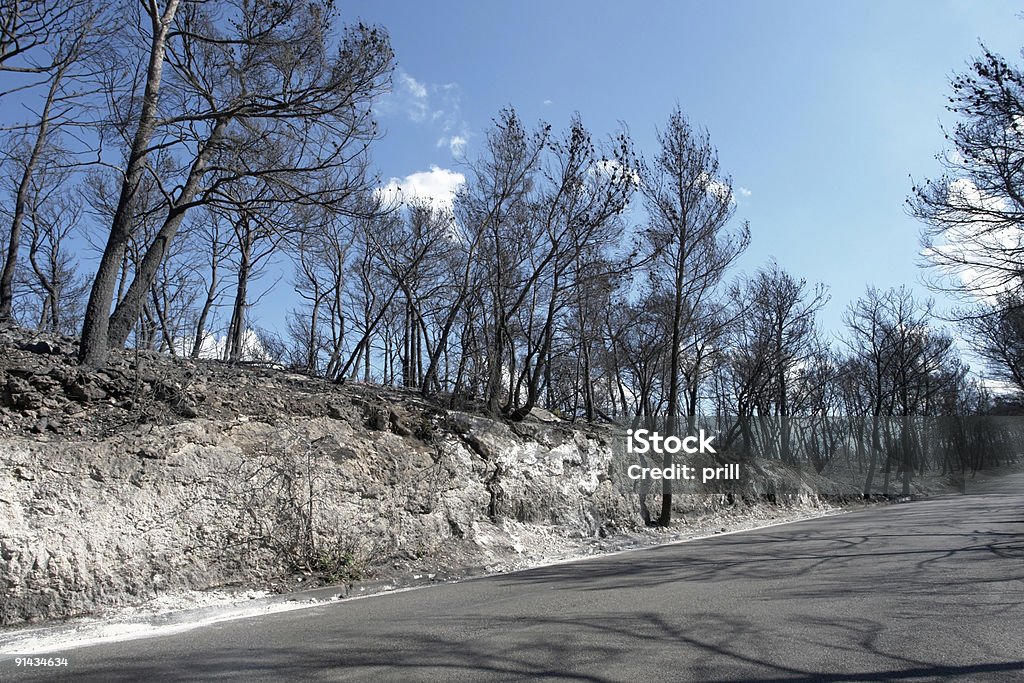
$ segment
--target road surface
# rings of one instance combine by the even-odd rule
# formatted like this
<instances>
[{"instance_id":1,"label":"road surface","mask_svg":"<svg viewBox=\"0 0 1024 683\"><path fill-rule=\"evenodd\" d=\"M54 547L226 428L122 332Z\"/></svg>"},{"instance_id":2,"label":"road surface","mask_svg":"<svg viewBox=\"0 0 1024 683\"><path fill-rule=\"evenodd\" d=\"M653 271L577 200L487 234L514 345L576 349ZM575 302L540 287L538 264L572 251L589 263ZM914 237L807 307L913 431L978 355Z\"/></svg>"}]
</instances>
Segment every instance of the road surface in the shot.
<instances>
[{"instance_id":1,"label":"road surface","mask_svg":"<svg viewBox=\"0 0 1024 683\"><path fill-rule=\"evenodd\" d=\"M1024 488L1019 474L998 481L983 494L931 499L510 574L212 625L174 635L54 652L69 659L67 669L27 670L3 661L0 676L3 680L176 681L280 681L284 680L463 681L512 680L529 677L567 681L815 681L1024 680Z\"/></svg>"}]
</instances>

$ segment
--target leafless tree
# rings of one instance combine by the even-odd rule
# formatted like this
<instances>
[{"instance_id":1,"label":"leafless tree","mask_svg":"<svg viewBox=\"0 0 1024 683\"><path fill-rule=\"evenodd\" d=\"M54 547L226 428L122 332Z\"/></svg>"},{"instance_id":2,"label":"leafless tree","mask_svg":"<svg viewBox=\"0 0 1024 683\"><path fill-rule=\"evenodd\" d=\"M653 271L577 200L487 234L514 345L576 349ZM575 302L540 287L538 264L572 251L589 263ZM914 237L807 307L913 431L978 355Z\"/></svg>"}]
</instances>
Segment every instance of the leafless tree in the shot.
<instances>
[{"instance_id":1,"label":"leafless tree","mask_svg":"<svg viewBox=\"0 0 1024 683\"><path fill-rule=\"evenodd\" d=\"M946 171L941 177L916 185L908 202L909 212L923 222L922 243L925 248L926 263L933 275L929 284L935 289L959 296L966 304L952 313L996 377L1019 389L1020 362L1014 348L1024 345L1023 331L1015 321L1021 316L1021 294L1024 289L1024 119L1024 71L1001 56L983 47L981 56L974 60L967 72L952 77L948 109L961 118L946 136L952 146L941 158Z\"/></svg>"},{"instance_id":2,"label":"leafless tree","mask_svg":"<svg viewBox=\"0 0 1024 683\"><path fill-rule=\"evenodd\" d=\"M45 173L44 165L66 165L72 161L60 152L59 131L73 113L81 116L83 94L79 86L89 75L89 67L83 67L83 60L98 48L95 25L102 11L88 2L74 8L50 2L21 2L17 0L3 0L0 21L0 70L7 68L17 55L30 52L44 54L43 65L30 68L45 77L45 93L41 96L40 108L32 124L12 132L14 139L11 161L17 169L3 266L0 270L0 321L10 319L12 313L14 273L21 244L21 234L26 220L36 176Z\"/></svg>"},{"instance_id":3,"label":"leafless tree","mask_svg":"<svg viewBox=\"0 0 1024 683\"><path fill-rule=\"evenodd\" d=\"M402 217L397 211L367 212L371 217L357 221L356 245L357 261L349 299L352 310L349 318L359 336L344 362L338 366L333 379L341 383L357 375L361 363L365 382L371 374L372 343L378 335L383 344L384 376L391 378L399 375L393 368L394 354L398 351L400 340L396 343L394 336L397 316L394 306L405 298L407 306L412 299L411 284L442 238L437 232L424 233L413 243L403 243ZM405 330L410 331L408 319Z\"/></svg>"},{"instance_id":4,"label":"leafless tree","mask_svg":"<svg viewBox=\"0 0 1024 683\"><path fill-rule=\"evenodd\" d=\"M113 213L111 226L92 287L83 324L79 356L81 363L100 366L105 360L108 350L108 318L113 300L118 273L122 269L125 251L133 233L133 224L136 219L133 209L139 188L146 173L154 136L159 124L158 108L169 32L180 4L180 0L167 0L165 4L158 6L156 0L143 4L148 33L140 25L141 34L148 37L146 64L138 110L132 118L135 124L129 147L118 198ZM132 125L125 116L118 127L127 131Z\"/></svg>"},{"instance_id":5,"label":"leafless tree","mask_svg":"<svg viewBox=\"0 0 1024 683\"><path fill-rule=\"evenodd\" d=\"M987 362L992 378L1011 387L1019 394L1024 394L1024 297L1017 291L1008 291L997 296L994 303L973 309L976 313L963 318L963 323L975 351Z\"/></svg>"},{"instance_id":6,"label":"leafless tree","mask_svg":"<svg viewBox=\"0 0 1024 683\"><path fill-rule=\"evenodd\" d=\"M970 72L953 77L949 109L962 118L946 136L953 146L942 158L946 174L915 186L908 202L910 213L925 223L922 238L928 263L935 271L934 286L971 296L993 294L1020 286L1024 251L1021 242L1024 209L1024 74L1000 56L985 49L983 55L973 62Z\"/></svg>"},{"instance_id":7,"label":"leafless tree","mask_svg":"<svg viewBox=\"0 0 1024 683\"><path fill-rule=\"evenodd\" d=\"M260 185L244 188L237 184L232 185L233 192L227 205L233 237L229 245L234 267L235 284L233 301L226 339L225 360L236 362L242 359L243 341L247 328L247 311L251 302L249 292L250 285L260 274L263 267L292 233L307 227L302 224L301 212L296 213L293 207L277 200L266 186Z\"/></svg>"},{"instance_id":8,"label":"leafless tree","mask_svg":"<svg viewBox=\"0 0 1024 683\"><path fill-rule=\"evenodd\" d=\"M519 286L520 270L527 261L533 225L529 219L529 197L550 132L550 125L530 133L513 110L504 110L487 136L486 152L472 168L471 176L458 201L459 216L470 236L470 242L480 242L482 246L475 266L487 269L481 280L483 301L486 311L482 334L487 350L480 371L486 374L484 396L488 410L493 414L499 414L503 403L504 370L507 366L512 303L507 300L530 290Z\"/></svg>"},{"instance_id":9,"label":"leafless tree","mask_svg":"<svg viewBox=\"0 0 1024 683\"><path fill-rule=\"evenodd\" d=\"M78 8L72 3L59 0L0 0L0 71L37 74L50 70L54 63L47 58L51 55L36 55L41 52L46 52L46 47L63 40L68 24Z\"/></svg>"},{"instance_id":10,"label":"leafless tree","mask_svg":"<svg viewBox=\"0 0 1024 683\"><path fill-rule=\"evenodd\" d=\"M585 330L573 324L573 304L617 270L616 266L605 258L606 252L621 236L621 225L615 220L624 209L635 187L635 168L628 139L622 136L607 154L600 154L578 118L573 120L564 138L551 140L543 177L546 181L533 199L537 230L518 296L511 299L510 318L514 317L516 334L509 337L513 350L509 394L502 411L516 420L525 416L540 399L542 385L551 386L551 367L557 355L575 347L585 355L580 368L588 381L592 378L588 359L591 339L581 338ZM592 416L594 405L590 399L589 408ZM574 329L578 336L569 338Z\"/></svg>"},{"instance_id":11,"label":"leafless tree","mask_svg":"<svg viewBox=\"0 0 1024 683\"><path fill-rule=\"evenodd\" d=\"M815 316L829 299L822 284L809 291L805 281L796 279L773 263L744 283L733 288L733 317L736 321L731 338L730 366L737 415L747 416L756 415L763 421L770 417L777 419L779 456L783 461L790 461L790 417L798 412L792 404L799 398L794 391L794 383L820 346L817 334Z\"/></svg>"},{"instance_id":12,"label":"leafless tree","mask_svg":"<svg viewBox=\"0 0 1024 683\"><path fill-rule=\"evenodd\" d=\"M563 137L553 137L549 124L528 132L513 110L504 110L489 134L485 153L471 168L471 178L457 201L458 216L473 258L469 266L477 271L479 309L483 314L474 336L485 342L486 354L471 363L484 376L483 397L489 411L521 420L539 402L545 381L550 385L549 371L557 338L563 332L574 290L600 275L601 252L619 237L614 219L623 211L635 187L635 168L629 141L622 135L605 149L599 149L577 117ZM464 292L456 299L470 304Z\"/></svg>"},{"instance_id":13,"label":"leafless tree","mask_svg":"<svg viewBox=\"0 0 1024 683\"><path fill-rule=\"evenodd\" d=\"M34 200L29 206L29 219L26 225L28 248L26 257L33 276L31 289L37 293L38 301L36 323L39 328L70 335L75 333L80 323L88 284L79 274L68 241L79 225L81 207L69 191L63 190L51 194L33 193ZM42 183L50 184L44 177Z\"/></svg>"},{"instance_id":14,"label":"leafless tree","mask_svg":"<svg viewBox=\"0 0 1024 683\"><path fill-rule=\"evenodd\" d=\"M223 291L222 272L225 267L229 252L224 219L221 214L206 207L205 211L201 212L193 223L193 235L194 263L205 261L203 292L202 302L197 311L194 327L194 337L190 354L191 358L200 358L208 336L208 329L215 306Z\"/></svg>"},{"instance_id":15,"label":"leafless tree","mask_svg":"<svg viewBox=\"0 0 1024 683\"><path fill-rule=\"evenodd\" d=\"M344 342L346 312L342 303L345 290L346 276L355 241L349 221L328 221L318 233L302 232L294 243L295 274L293 279L294 290L303 302L302 306L290 311L287 325L290 341L291 365L303 368L307 373L330 376L341 356Z\"/></svg>"},{"instance_id":16,"label":"leafless tree","mask_svg":"<svg viewBox=\"0 0 1024 683\"><path fill-rule=\"evenodd\" d=\"M650 279L652 291L663 296L667 307L667 335L669 347L667 374L666 416L672 421L681 415L696 416L698 392L708 354L713 350L713 339L721 333L714 295L727 270L745 249L749 241L749 229L745 223L734 231L728 228L735 207L730 178L721 175L717 155L707 132L694 129L678 107L670 116L667 128L658 135L660 151L641 174L640 184L650 221L644 237L650 260ZM671 521L671 481L664 480L659 524L666 527ZM671 454L666 454L665 467L671 466Z\"/></svg>"},{"instance_id":17,"label":"leafless tree","mask_svg":"<svg viewBox=\"0 0 1024 683\"><path fill-rule=\"evenodd\" d=\"M164 255L190 208L232 193L227 187L251 179L275 190L277 201L302 203L323 202L341 209L351 196L366 187L365 150L377 133L369 110L373 98L385 88L393 60L387 37L380 29L363 26L348 27L332 51L333 11L317 3L239 0L217 4L171 0L158 7L154 1L145 5L137 34L146 39L144 76L133 87L142 93L137 105L116 111L115 128L125 131L126 163L117 206L95 280L83 328L80 361L91 366L103 363L110 345L123 343L134 323ZM132 283L114 312L110 313L118 265L131 238L132 202L145 175L156 177L164 197L164 220L153 241L146 248ZM175 163L169 173L160 173L149 161L156 149L172 152ZM130 70L134 55L128 54L124 60Z\"/></svg>"},{"instance_id":18,"label":"leafless tree","mask_svg":"<svg viewBox=\"0 0 1024 683\"><path fill-rule=\"evenodd\" d=\"M917 415L928 415L935 410L936 398L950 380L956 381L963 374L950 336L931 327L931 301L919 302L906 288L892 289L882 292L869 287L867 294L849 307L846 317L852 361L846 370L857 373L873 419L871 439L872 454L865 485L865 496L870 494L876 466L876 455L883 450L884 425L898 425L898 449L887 449L890 454L897 452L903 456L895 462L887 461L885 471L887 489L891 467L898 466L903 475L903 493L908 495L918 449L910 417ZM901 418L897 424L881 418Z\"/></svg>"}]
</instances>

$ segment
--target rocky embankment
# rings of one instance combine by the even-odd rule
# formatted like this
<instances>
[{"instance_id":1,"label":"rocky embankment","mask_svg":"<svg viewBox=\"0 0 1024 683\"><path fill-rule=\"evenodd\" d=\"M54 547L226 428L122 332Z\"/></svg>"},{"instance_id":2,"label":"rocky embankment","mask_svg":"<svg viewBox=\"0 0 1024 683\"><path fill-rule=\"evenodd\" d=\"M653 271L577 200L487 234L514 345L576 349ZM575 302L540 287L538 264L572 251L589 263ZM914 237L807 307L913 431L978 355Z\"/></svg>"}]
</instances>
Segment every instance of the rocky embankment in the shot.
<instances>
[{"instance_id":1,"label":"rocky embankment","mask_svg":"<svg viewBox=\"0 0 1024 683\"><path fill-rule=\"evenodd\" d=\"M67 617L115 606L137 604L169 592L224 587L290 588L401 575L446 577L472 571L518 567L556 555L573 540L609 537L640 528L636 493L613 462L609 428L572 426L541 411L520 423L506 423L428 403L412 393L357 385L341 387L286 371L177 359L149 353L119 353L102 371L83 371L74 363L75 339L34 335L7 329L0 338L0 625ZM797 483L789 488L791 503L819 504ZM751 485L778 500L778 483L754 477ZM702 496L699 506L727 505Z\"/></svg>"}]
</instances>

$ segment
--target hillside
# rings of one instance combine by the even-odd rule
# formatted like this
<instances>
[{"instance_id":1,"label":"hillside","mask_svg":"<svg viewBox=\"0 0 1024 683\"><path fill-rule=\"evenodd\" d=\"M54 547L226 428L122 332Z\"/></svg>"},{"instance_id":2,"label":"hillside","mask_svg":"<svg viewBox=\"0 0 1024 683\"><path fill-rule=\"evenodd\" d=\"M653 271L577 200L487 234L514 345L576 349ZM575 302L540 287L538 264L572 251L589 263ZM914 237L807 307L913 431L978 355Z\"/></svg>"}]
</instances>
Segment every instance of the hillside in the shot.
<instances>
[{"instance_id":1,"label":"hillside","mask_svg":"<svg viewBox=\"0 0 1024 683\"><path fill-rule=\"evenodd\" d=\"M118 352L103 371L85 372L74 363L76 340L5 329L0 333L0 625L68 617L189 591L222 588L285 590L323 584L350 584L364 579L445 580L475 573L508 570L550 560L826 511L829 503L855 497L855 489L821 480L814 487L830 494L823 497L779 467L761 467L748 485L755 495L738 500L709 496L679 498L683 519L673 531L643 529L632 484L613 463L611 427L570 424L540 410L519 423L508 423L426 402L414 393L365 385L338 386L282 370L173 358L151 353Z\"/></svg>"}]
</instances>

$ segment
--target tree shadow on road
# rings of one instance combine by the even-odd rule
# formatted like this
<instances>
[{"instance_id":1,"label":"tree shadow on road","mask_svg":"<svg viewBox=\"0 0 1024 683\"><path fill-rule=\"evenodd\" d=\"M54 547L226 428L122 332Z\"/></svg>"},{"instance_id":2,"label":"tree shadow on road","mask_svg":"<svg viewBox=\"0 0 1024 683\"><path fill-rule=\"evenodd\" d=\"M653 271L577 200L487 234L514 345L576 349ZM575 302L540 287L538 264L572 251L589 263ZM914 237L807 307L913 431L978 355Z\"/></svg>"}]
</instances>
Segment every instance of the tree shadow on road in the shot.
<instances>
[{"instance_id":1,"label":"tree shadow on road","mask_svg":"<svg viewBox=\"0 0 1024 683\"><path fill-rule=\"evenodd\" d=\"M250 622L239 622L140 643L151 646L146 658L110 656L67 670L68 680L136 681L233 680L256 681L303 680L461 681L539 679L557 681L753 681L1024 680L1022 529L1008 527L1019 513L1014 499L980 498L966 507L950 507L945 500L916 503L878 515L852 515L616 555L578 563L555 565L466 583L327 606Z\"/></svg>"},{"instance_id":2,"label":"tree shadow on road","mask_svg":"<svg viewBox=\"0 0 1024 683\"><path fill-rule=\"evenodd\" d=\"M895 653L885 647L881 622L854 618L815 619L810 616L796 635L784 620L769 626L753 620L706 613L667 618L659 613L619 613L601 616L508 618L438 617L424 633L422 619L397 620L389 633L360 634L358 628L322 633L305 647L277 647L263 642L247 652L234 648L211 648L195 659L175 659L154 651L152 660L140 668L137 661L106 660L102 669L72 671L68 680L138 681L244 680L248 681L283 680L480 681L532 678L556 681L611 681L644 679L694 681L874 681L920 679L1020 680L1024 672L1023 660L951 661L957 657L950 652L946 660L927 661Z\"/></svg>"}]
</instances>

